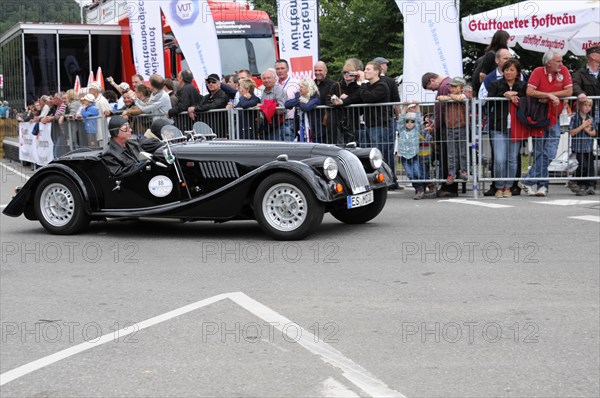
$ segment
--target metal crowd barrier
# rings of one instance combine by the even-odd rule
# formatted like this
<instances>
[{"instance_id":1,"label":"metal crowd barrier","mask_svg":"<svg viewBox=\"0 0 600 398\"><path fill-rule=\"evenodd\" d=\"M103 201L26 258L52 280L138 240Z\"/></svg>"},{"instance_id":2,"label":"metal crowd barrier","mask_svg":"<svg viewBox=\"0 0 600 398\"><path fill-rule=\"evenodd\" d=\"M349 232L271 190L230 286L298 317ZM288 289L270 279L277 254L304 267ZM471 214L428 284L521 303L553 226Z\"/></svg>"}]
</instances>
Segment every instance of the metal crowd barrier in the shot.
<instances>
[{"instance_id":1,"label":"metal crowd barrier","mask_svg":"<svg viewBox=\"0 0 600 398\"><path fill-rule=\"evenodd\" d=\"M539 136L515 136L514 126L509 125L509 120L503 120L495 129L491 129L489 122L494 110L509 106L509 100L502 98L475 99L472 101L475 112L471 120L473 133L471 139L473 150L477 156L475 166L474 183L474 194L477 195L478 182L512 185L520 181L529 185L554 181L563 181L567 178L572 181L594 181L599 179L597 160L600 159L600 152L598 148L598 137L587 139L586 148L582 148L580 136L572 137L569 133L571 119L577 110L574 105L577 101L577 97L561 98L565 112L555 115L559 127L554 127L550 134L547 129ZM594 101L595 109L600 109L600 97L587 97ZM596 118L594 124L597 132L600 122ZM513 134L509 134L509 129ZM582 150L587 154L582 154Z\"/></svg>"},{"instance_id":2,"label":"metal crowd barrier","mask_svg":"<svg viewBox=\"0 0 600 398\"><path fill-rule=\"evenodd\" d=\"M534 183L543 180L555 181L567 178L577 181L598 180L596 161L600 156L597 138L593 140L592 155L580 156L573 153L575 140L568 134L570 115L556 115L561 127L560 136L513 139L508 135L507 120L499 125L505 136L490 132L488 127L492 109L508 105L506 98L488 98L459 102L433 102L419 103L423 133L419 143L418 173L409 175L402 165L402 160L394 155L394 145L399 128L398 109L405 104L394 103L353 105L340 107L320 106L305 114L296 110L294 131L303 133L296 135L296 140L318 142L343 146L350 142L356 142L363 147L376 147L380 149L386 161L394 168L400 184L413 184L420 186L446 183L450 173L454 172L454 181L472 184L474 198L489 183L523 181ZM190 131L195 121L202 121L209 125L220 139L240 139L283 140L286 109L278 108L269 123L262 110L233 108L198 112L194 121L186 112L173 117L174 124L183 131ZM61 125L53 121L52 138L55 144L55 158L78 148L102 148L108 141L107 118L101 116L82 120L67 120ZM128 117L134 134L142 137L155 118L166 116L141 115ZM431 127L436 121L436 110L444 109L446 117L453 111L452 127L434 131ZM547 154L552 155L552 159L544 159L536 149L549 147ZM518 162L514 175L507 175L505 171L514 166L514 161ZM506 147L518 152L518 156L508 157ZM589 97L595 101L595 109L600 109L600 97ZM575 97L564 99L571 107L576 101ZM581 170L585 167L589 175L582 175ZM497 171L500 175L494 175L494 163Z\"/></svg>"}]
</instances>

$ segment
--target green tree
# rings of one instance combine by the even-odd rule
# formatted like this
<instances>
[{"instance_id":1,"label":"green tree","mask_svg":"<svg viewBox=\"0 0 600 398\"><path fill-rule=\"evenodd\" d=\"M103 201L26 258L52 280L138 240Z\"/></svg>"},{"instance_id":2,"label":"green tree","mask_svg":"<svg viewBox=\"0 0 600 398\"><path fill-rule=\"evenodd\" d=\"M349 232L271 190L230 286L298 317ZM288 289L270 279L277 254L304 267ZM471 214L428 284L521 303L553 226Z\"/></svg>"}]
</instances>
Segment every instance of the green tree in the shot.
<instances>
[{"instance_id":1,"label":"green tree","mask_svg":"<svg viewBox=\"0 0 600 398\"><path fill-rule=\"evenodd\" d=\"M0 36L2 35L18 22L47 22L51 23L70 22L80 22L80 10L79 6L75 1L69 0L30 0L26 1L10 0L2 0L0 7Z\"/></svg>"}]
</instances>

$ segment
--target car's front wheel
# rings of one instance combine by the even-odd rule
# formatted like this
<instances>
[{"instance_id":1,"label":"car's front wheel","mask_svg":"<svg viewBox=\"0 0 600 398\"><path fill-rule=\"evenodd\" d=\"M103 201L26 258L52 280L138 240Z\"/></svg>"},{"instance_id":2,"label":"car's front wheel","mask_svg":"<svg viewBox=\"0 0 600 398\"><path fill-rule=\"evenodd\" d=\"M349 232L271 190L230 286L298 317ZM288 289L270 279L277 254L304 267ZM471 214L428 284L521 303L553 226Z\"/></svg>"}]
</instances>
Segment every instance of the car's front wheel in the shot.
<instances>
[{"instance_id":1,"label":"car's front wheel","mask_svg":"<svg viewBox=\"0 0 600 398\"><path fill-rule=\"evenodd\" d=\"M342 208L331 211L331 215L340 221L349 224L360 224L365 223L373 219L382 211L387 199L387 188L374 190L374 202L366 206L353 209Z\"/></svg>"},{"instance_id":2,"label":"car's front wheel","mask_svg":"<svg viewBox=\"0 0 600 398\"><path fill-rule=\"evenodd\" d=\"M89 216L83 207L83 201L80 192L73 183L63 176L54 175L45 178L38 186L35 194L34 203L34 207L37 218L45 229L52 234L65 235L75 234L86 228L89 224L90 220Z\"/></svg>"},{"instance_id":3,"label":"car's front wheel","mask_svg":"<svg viewBox=\"0 0 600 398\"><path fill-rule=\"evenodd\" d=\"M300 178L292 174L284 173L276 173L266 178L257 188L254 199L254 210L256 219L263 230L274 239L281 240L295 240L302 239L314 231L321 223L324 213L324 205L318 201L310 187Z\"/></svg>"}]
</instances>

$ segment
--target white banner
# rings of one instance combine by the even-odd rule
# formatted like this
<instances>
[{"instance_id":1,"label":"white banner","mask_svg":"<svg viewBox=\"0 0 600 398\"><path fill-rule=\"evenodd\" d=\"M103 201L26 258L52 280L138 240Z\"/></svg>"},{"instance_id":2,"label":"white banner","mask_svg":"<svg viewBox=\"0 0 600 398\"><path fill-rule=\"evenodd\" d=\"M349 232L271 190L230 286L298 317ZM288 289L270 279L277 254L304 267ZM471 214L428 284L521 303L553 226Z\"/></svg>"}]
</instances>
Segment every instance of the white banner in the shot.
<instances>
[{"instance_id":1,"label":"white banner","mask_svg":"<svg viewBox=\"0 0 600 398\"><path fill-rule=\"evenodd\" d=\"M214 73L221 76L221 60L215 25L207 0L170 0L167 4L163 5L162 10L180 46L188 65L202 92L206 92L204 81L209 75Z\"/></svg>"},{"instance_id":2,"label":"white banner","mask_svg":"<svg viewBox=\"0 0 600 398\"><path fill-rule=\"evenodd\" d=\"M34 159L36 164L43 166L47 164L54 159L54 145L51 136L52 123L48 123L44 124L40 123L39 130L39 134L35 137L34 142Z\"/></svg>"},{"instance_id":3,"label":"white banner","mask_svg":"<svg viewBox=\"0 0 600 398\"><path fill-rule=\"evenodd\" d=\"M33 127L36 123L28 123L21 122L19 125L19 160L34 163L33 147L34 147L33 143L36 138L37 137L31 134Z\"/></svg>"},{"instance_id":4,"label":"white banner","mask_svg":"<svg viewBox=\"0 0 600 398\"><path fill-rule=\"evenodd\" d=\"M29 123L21 122L19 125L19 160L29 162L43 166L48 164L53 158L54 145L51 136L51 130L52 124L50 123L45 124L39 123L38 135L33 135L32 132L37 123Z\"/></svg>"},{"instance_id":5,"label":"white banner","mask_svg":"<svg viewBox=\"0 0 600 398\"><path fill-rule=\"evenodd\" d=\"M277 0L280 58L287 60L290 66L290 70L291 76L297 79L306 78L314 79L313 65L319 60L318 25L318 0Z\"/></svg>"},{"instance_id":6,"label":"white banner","mask_svg":"<svg viewBox=\"0 0 600 398\"><path fill-rule=\"evenodd\" d=\"M510 35L509 46L512 47L518 43L525 49L541 52L545 52L551 49L556 50L564 54L569 50L577 55L585 55L586 49L600 44L600 9L598 0L546 0L544 1L525 1L474 15L470 15L462 19L462 30L465 40L485 44L489 44L494 33L498 30L506 30Z\"/></svg>"},{"instance_id":7,"label":"white banner","mask_svg":"<svg viewBox=\"0 0 600 398\"><path fill-rule=\"evenodd\" d=\"M414 100L431 102L435 100L435 93L422 89L421 78L424 73L431 72L450 77L463 76L462 61L462 52L459 28L459 0L451 0L419 1L414 0L395 0L404 17L404 64L401 100Z\"/></svg>"},{"instance_id":8,"label":"white banner","mask_svg":"<svg viewBox=\"0 0 600 398\"><path fill-rule=\"evenodd\" d=\"M137 73L143 76L146 82L152 74L158 74L165 77L163 45L162 24L159 1L132 0L128 0L127 7L132 44L135 68Z\"/></svg>"}]
</instances>

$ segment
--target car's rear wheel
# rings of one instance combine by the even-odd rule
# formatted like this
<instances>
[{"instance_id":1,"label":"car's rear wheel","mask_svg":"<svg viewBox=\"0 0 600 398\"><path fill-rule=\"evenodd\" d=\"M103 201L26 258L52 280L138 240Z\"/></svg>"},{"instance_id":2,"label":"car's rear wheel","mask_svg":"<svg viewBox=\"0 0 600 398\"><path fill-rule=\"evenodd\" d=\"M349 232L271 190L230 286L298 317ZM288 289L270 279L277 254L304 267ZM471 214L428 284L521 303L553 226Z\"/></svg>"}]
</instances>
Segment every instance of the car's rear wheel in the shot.
<instances>
[{"instance_id":1,"label":"car's rear wheel","mask_svg":"<svg viewBox=\"0 0 600 398\"><path fill-rule=\"evenodd\" d=\"M83 207L83 201L80 192L73 183L63 176L55 175L44 178L38 186L35 194L34 203L34 208L38 219L44 228L49 232L53 234L66 235L75 234L86 228L89 224L90 220L89 216Z\"/></svg>"},{"instance_id":2,"label":"car's rear wheel","mask_svg":"<svg viewBox=\"0 0 600 398\"><path fill-rule=\"evenodd\" d=\"M278 173L270 176L260 183L256 191L254 199L254 210L256 219L263 230L274 239L281 240L296 240L304 238L315 230L321 223L324 212L324 205L318 201L309 186L300 178L292 174L284 173Z\"/></svg>"},{"instance_id":3,"label":"car's rear wheel","mask_svg":"<svg viewBox=\"0 0 600 398\"><path fill-rule=\"evenodd\" d=\"M331 215L340 221L349 224L360 224L365 223L375 218L382 210L385 205L387 198L387 188L379 189L374 191L374 202L366 206L353 209L344 208L332 210Z\"/></svg>"}]
</instances>

